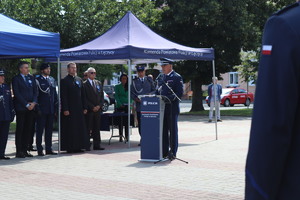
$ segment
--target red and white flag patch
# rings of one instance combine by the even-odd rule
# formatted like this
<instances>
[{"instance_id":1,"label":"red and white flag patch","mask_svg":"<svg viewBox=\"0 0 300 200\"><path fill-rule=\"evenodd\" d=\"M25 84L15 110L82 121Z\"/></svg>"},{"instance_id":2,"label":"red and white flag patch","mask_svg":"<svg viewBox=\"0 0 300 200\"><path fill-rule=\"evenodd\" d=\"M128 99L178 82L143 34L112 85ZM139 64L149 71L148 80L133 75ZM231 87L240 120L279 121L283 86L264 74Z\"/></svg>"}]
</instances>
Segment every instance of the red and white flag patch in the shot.
<instances>
[{"instance_id":1,"label":"red and white flag patch","mask_svg":"<svg viewBox=\"0 0 300 200\"><path fill-rule=\"evenodd\" d=\"M263 45L262 50L262 55L271 55L272 51L272 45Z\"/></svg>"}]
</instances>

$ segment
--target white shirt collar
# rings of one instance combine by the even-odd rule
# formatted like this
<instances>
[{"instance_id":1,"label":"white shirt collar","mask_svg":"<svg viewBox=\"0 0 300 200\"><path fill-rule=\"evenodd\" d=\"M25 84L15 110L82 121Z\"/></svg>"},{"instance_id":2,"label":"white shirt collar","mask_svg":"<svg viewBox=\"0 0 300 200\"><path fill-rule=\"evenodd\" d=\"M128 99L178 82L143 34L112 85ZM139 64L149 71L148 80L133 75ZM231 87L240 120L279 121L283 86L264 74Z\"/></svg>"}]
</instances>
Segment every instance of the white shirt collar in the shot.
<instances>
[{"instance_id":1,"label":"white shirt collar","mask_svg":"<svg viewBox=\"0 0 300 200\"><path fill-rule=\"evenodd\" d=\"M169 76L174 70L171 71L171 72L166 75Z\"/></svg>"},{"instance_id":2,"label":"white shirt collar","mask_svg":"<svg viewBox=\"0 0 300 200\"><path fill-rule=\"evenodd\" d=\"M88 78L89 81L92 86L93 86L93 80L92 80Z\"/></svg>"}]
</instances>

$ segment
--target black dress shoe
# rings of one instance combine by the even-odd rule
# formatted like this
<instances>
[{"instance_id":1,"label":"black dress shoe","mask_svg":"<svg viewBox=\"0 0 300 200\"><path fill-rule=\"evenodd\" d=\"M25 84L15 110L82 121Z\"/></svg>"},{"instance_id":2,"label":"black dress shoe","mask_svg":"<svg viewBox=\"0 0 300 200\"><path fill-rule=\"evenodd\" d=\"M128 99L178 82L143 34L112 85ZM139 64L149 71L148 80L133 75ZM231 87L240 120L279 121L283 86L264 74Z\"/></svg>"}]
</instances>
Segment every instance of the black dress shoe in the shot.
<instances>
[{"instance_id":1,"label":"black dress shoe","mask_svg":"<svg viewBox=\"0 0 300 200\"><path fill-rule=\"evenodd\" d=\"M33 155L28 152L25 152L24 155L26 157L33 157Z\"/></svg>"},{"instance_id":2,"label":"black dress shoe","mask_svg":"<svg viewBox=\"0 0 300 200\"><path fill-rule=\"evenodd\" d=\"M94 147L93 150L105 150L105 148L99 147Z\"/></svg>"},{"instance_id":3,"label":"black dress shoe","mask_svg":"<svg viewBox=\"0 0 300 200\"><path fill-rule=\"evenodd\" d=\"M52 151L46 151L46 155L56 155L58 154Z\"/></svg>"},{"instance_id":4,"label":"black dress shoe","mask_svg":"<svg viewBox=\"0 0 300 200\"><path fill-rule=\"evenodd\" d=\"M73 153L83 153L85 151L83 150L79 149L81 150L73 150Z\"/></svg>"},{"instance_id":5,"label":"black dress shoe","mask_svg":"<svg viewBox=\"0 0 300 200\"><path fill-rule=\"evenodd\" d=\"M38 156L44 156L46 155L42 152L38 152Z\"/></svg>"},{"instance_id":6,"label":"black dress shoe","mask_svg":"<svg viewBox=\"0 0 300 200\"><path fill-rule=\"evenodd\" d=\"M11 157L2 156L1 155L0 160L9 160L10 158Z\"/></svg>"},{"instance_id":7,"label":"black dress shoe","mask_svg":"<svg viewBox=\"0 0 300 200\"><path fill-rule=\"evenodd\" d=\"M21 152L18 153L17 152L15 157L18 158L25 158L25 155Z\"/></svg>"},{"instance_id":8,"label":"black dress shoe","mask_svg":"<svg viewBox=\"0 0 300 200\"><path fill-rule=\"evenodd\" d=\"M27 149L29 150L27 151L36 151L38 150L33 147L31 147Z\"/></svg>"}]
</instances>

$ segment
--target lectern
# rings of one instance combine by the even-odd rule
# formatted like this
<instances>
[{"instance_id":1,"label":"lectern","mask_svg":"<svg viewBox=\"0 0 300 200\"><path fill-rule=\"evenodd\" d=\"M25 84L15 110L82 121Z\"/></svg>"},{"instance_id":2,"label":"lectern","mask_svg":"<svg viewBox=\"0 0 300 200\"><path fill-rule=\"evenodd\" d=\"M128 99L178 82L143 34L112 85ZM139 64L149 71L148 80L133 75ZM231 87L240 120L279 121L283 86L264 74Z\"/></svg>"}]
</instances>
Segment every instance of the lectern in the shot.
<instances>
[{"instance_id":1,"label":"lectern","mask_svg":"<svg viewBox=\"0 0 300 200\"><path fill-rule=\"evenodd\" d=\"M156 95L142 95L144 96L139 96L141 100L141 158L139 161L151 162L155 162L159 161L163 159L162 150L162 143L163 125L164 111L165 107L165 103L162 96Z\"/></svg>"}]
</instances>

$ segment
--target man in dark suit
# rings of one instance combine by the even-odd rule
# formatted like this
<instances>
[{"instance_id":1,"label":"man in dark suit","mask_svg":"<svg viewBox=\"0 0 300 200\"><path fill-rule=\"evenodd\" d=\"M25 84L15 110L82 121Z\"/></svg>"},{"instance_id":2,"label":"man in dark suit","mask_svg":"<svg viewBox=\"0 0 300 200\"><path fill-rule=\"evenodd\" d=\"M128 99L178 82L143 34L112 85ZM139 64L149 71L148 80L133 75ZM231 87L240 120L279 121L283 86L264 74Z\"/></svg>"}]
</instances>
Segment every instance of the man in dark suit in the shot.
<instances>
[{"instance_id":1,"label":"man in dark suit","mask_svg":"<svg viewBox=\"0 0 300 200\"><path fill-rule=\"evenodd\" d=\"M262 43L262 49L257 82L256 95L254 107L250 138L246 167L246 181L245 200L296 200L300 199L300 192L299 188L300 182L300 99L300 30L299 22L300 16L300 6L298 2L277 12L269 18L265 26Z\"/></svg>"},{"instance_id":2,"label":"man in dark suit","mask_svg":"<svg viewBox=\"0 0 300 200\"><path fill-rule=\"evenodd\" d=\"M100 134L100 120L101 108L103 105L104 101L104 97L103 88L100 82L101 81L99 81L95 79L96 75L96 71L95 69L91 67L92 68L88 68L87 73L88 78L84 83L85 94L86 98L87 108L86 121L88 137L91 134L93 138L93 149L96 150L103 150L105 149L100 146L101 139Z\"/></svg>"},{"instance_id":3,"label":"man in dark suit","mask_svg":"<svg viewBox=\"0 0 300 200\"><path fill-rule=\"evenodd\" d=\"M52 136L53 128L54 114L57 113L57 108L58 100L57 102L56 84L55 79L49 75L51 71L50 65L44 63L40 66L41 74L36 77L36 81L38 89L38 95L39 115L36 122L36 144L39 157L40 156L44 156L43 150L42 141L43 132L45 131L45 147L47 155L57 155L52 150Z\"/></svg>"},{"instance_id":4,"label":"man in dark suit","mask_svg":"<svg viewBox=\"0 0 300 200\"><path fill-rule=\"evenodd\" d=\"M7 143L9 131L10 124L14 119L14 111L11 92L9 85L5 84L5 74L4 70L0 69L0 160L9 160L10 158L5 156L5 151Z\"/></svg>"},{"instance_id":5,"label":"man in dark suit","mask_svg":"<svg viewBox=\"0 0 300 200\"><path fill-rule=\"evenodd\" d=\"M61 150L65 150L69 153L74 153L83 152L83 149L90 150L90 147L86 144L88 144L88 136L85 121L85 116L84 116L87 112L86 100L85 95L82 79L76 75L77 71L77 67L76 64L71 62L67 66L68 74L65 78L61 80L61 101L62 117L61 146Z\"/></svg>"},{"instance_id":6,"label":"man in dark suit","mask_svg":"<svg viewBox=\"0 0 300 200\"><path fill-rule=\"evenodd\" d=\"M167 97L168 100L165 106L165 110L163 126L163 157L167 157L172 160L172 159L176 158L178 147L178 116L180 112L179 105L180 99L183 94L183 81L181 76L173 70L173 62L175 61L166 58L162 58L161 61L162 73L163 71L162 79L159 83L157 93L163 96Z\"/></svg>"},{"instance_id":7,"label":"man in dark suit","mask_svg":"<svg viewBox=\"0 0 300 200\"><path fill-rule=\"evenodd\" d=\"M21 61L18 65L19 70L20 74L14 77L12 81L13 90L14 96L14 104L16 112L16 135L15 139L16 147L16 157L18 158L33 157L27 150L30 138L31 129L35 113L34 114L34 110L37 104L37 91L36 82L33 76L29 74L29 62Z\"/></svg>"}]
</instances>

